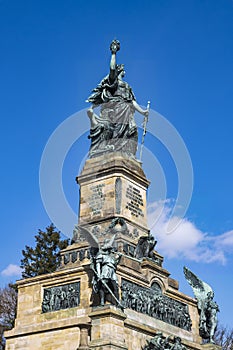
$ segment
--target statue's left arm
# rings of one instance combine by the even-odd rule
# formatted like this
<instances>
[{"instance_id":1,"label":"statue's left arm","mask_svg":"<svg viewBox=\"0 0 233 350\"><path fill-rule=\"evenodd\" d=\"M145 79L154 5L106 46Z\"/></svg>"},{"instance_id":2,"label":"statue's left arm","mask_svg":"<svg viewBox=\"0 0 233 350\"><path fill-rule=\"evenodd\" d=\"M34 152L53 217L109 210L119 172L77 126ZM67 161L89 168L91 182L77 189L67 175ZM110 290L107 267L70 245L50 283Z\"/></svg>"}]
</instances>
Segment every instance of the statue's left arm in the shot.
<instances>
[{"instance_id":1,"label":"statue's left arm","mask_svg":"<svg viewBox=\"0 0 233 350\"><path fill-rule=\"evenodd\" d=\"M135 110L141 114L145 116L148 116L149 114L149 110L147 109L142 109L138 104L135 99L134 101L133 99L132 103Z\"/></svg>"}]
</instances>

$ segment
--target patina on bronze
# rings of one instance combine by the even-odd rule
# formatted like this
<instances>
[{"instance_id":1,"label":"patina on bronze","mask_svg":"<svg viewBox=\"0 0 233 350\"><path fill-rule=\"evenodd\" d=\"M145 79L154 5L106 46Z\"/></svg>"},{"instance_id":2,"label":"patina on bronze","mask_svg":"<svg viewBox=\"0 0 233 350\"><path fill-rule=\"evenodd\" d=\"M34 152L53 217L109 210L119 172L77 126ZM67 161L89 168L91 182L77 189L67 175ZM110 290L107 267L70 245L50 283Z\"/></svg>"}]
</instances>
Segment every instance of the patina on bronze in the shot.
<instances>
[{"instance_id":1,"label":"patina on bronze","mask_svg":"<svg viewBox=\"0 0 233 350\"><path fill-rule=\"evenodd\" d=\"M125 307L150 316L157 319L172 325L183 329L189 331L191 331L192 324L187 305L179 301L173 299L163 294L161 288L157 283L153 283L150 288L146 288L131 282L128 280L122 279L121 287L122 295L122 303Z\"/></svg>"},{"instance_id":2,"label":"patina on bronze","mask_svg":"<svg viewBox=\"0 0 233 350\"><path fill-rule=\"evenodd\" d=\"M63 309L72 308L78 306L80 302L80 282L74 282L76 283L72 283L53 287L44 289L44 293L42 305L42 312L45 313L53 311L55 311Z\"/></svg>"},{"instance_id":3,"label":"patina on bronze","mask_svg":"<svg viewBox=\"0 0 233 350\"><path fill-rule=\"evenodd\" d=\"M112 296L115 304L120 307L123 308L120 302L119 297L119 290L118 279L116 273L117 264L119 263L121 256L120 254L115 254L112 244L114 237L110 240L106 239L104 245L99 250L96 255L92 255L92 260L91 267L94 272L93 281L92 279L93 289L94 293L98 293L100 297L100 305L104 306L105 302L105 298L108 293Z\"/></svg>"},{"instance_id":4,"label":"patina on bronze","mask_svg":"<svg viewBox=\"0 0 233 350\"><path fill-rule=\"evenodd\" d=\"M172 337L171 336L165 337L162 332L156 332L155 336L148 341L147 339L147 344L141 349L144 350L187 350L187 348L182 344L181 339L180 337L176 337L176 335L172 340Z\"/></svg>"},{"instance_id":5,"label":"patina on bronze","mask_svg":"<svg viewBox=\"0 0 233 350\"><path fill-rule=\"evenodd\" d=\"M104 78L102 80L93 91L93 93L86 101L92 103L92 105L87 112L91 125L89 138L91 139L91 145L89 153L89 157L95 157L106 152L120 152L127 156L134 158L137 152L138 136L137 126L134 119L134 114L136 110L141 114L147 117L149 113L149 109L144 109L139 106L137 102L134 94L129 84L123 80L125 73L124 64L116 64L116 54L120 49L120 42L117 40L113 40L110 46L111 53L110 68L109 74ZM100 112L99 117L93 110L100 105Z\"/></svg>"},{"instance_id":6,"label":"patina on bronze","mask_svg":"<svg viewBox=\"0 0 233 350\"><path fill-rule=\"evenodd\" d=\"M211 287L207 283L203 281L198 277L190 270L186 267L184 267L184 273L185 277L189 283L193 290L195 296L197 300L197 304L200 317L199 322L199 331L200 335L203 339L207 339L209 343L214 343L214 335L216 330L217 324L217 312L219 312L219 307L217 303L213 300L214 296L214 293Z\"/></svg>"}]
</instances>

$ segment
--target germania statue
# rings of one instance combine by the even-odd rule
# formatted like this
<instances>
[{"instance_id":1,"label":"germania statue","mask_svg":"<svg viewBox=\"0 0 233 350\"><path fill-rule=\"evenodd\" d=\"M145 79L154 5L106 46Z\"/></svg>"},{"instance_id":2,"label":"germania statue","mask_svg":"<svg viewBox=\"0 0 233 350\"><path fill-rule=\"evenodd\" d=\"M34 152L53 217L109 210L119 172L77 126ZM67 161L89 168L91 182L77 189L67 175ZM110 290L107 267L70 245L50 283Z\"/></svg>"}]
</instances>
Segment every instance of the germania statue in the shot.
<instances>
[{"instance_id":1,"label":"germania statue","mask_svg":"<svg viewBox=\"0 0 233 350\"><path fill-rule=\"evenodd\" d=\"M134 119L134 114L136 110L147 118L150 110L146 109L142 109L138 104L132 89L127 82L123 81L123 78L125 74L124 65L122 64L116 64L116 54L120 49L120 42L117 40L113 40L110 46L111 53L110 68L109 74L104 78L102 80L93 91L93 93L86 101L92 103L92 105L87 112L91 125L89 138L91 139L91 145L89 153L89 157L94 157L107 152L120 152L127 156L135 158L137 150L138 136L137 126ZM99 117L93 110L100 105L100 112Z\"/></svg>"}]
</instances>

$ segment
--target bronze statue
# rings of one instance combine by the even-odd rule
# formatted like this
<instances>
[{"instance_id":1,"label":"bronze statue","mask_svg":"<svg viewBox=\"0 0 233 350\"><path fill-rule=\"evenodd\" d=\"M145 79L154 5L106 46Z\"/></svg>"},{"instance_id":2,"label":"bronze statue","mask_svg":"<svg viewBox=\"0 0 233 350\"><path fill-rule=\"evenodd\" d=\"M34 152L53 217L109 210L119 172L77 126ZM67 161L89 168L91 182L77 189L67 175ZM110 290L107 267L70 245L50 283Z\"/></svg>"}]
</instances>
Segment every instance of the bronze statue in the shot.
<instances>
[{"instance_id":1,"label":"bronze statue","mask_svg":"<svg viewBox=\"0 0 233 350\"><path fill-rule=\"evenodd\" d=\"M219 312L219 307L217 303L213 300L214 296L214 293L211 287L196 276L192 271L185 267L184 268L184 273L185 277L189 283L193 290L195 296L197 300L197 304L200 317L199 324L199 333L203 339L207 339L210 343L214 343L214 334L216 330L217 322L217 312Z\"/></svg>"},{"instance_id":2,"label":"bronze statue","mask_svg":"<svg viewBox=\"0 0 233 350\"><path fill-rule=\"evenodd\" d=\"M115 238L115 234L109 239L104 239L104 243L101 247L98 239L88 228L83 226L79 226L79 228L81 235L85 236L86 240L90 243L91 248L90 249L91 267L94 273L92 280L93 291L95 294L99 294L100 300L100 304L102 307L105 303L107 294L111 295L113 303L123 309L123 307L119 299L119 287L116 272L117 265L120 261L122 254L114 251L113 244Z\"/></svg>"},{"instance_id":3,"label":"bronze statue","mask_svg":"<svg viewBox=\"0 0 233 350\"><path fill-rule=\"evenodd\" d=\"M118 281L116 273L117 264L119 263L121 256L116 253L115 254L112 244L114 237L110 240L106 239L102 248L98 251L96 255L92 257L92 268L94 272L93 281L93 288L94 292L99 294L100 298L100 304L102 307L105 303L105 298L108 293L113 297L113 300L116 305L121 307L121 304L119 300L119 288Z\"/></svg>"},{"instance_id":4,"label":"bronze statue","mask_svg":"<svg viewBox=\"0 0 233 350\"><path fill-rule=\"evenodd\" d=\"M186 350L186 348L183 344L182 346L181 339L180 337L174 337L174 343L170 348L170 350Z\"/></svg>"},{"instance_id":5,"label":"bronze statue","mask_svg":"<svg viewBox=\"0 0 233 350\"><path fill-rule=\"evenodd\" d=\"M141 349L146 350L187 350L187 348L182 344L181 339L180 337L174 337L173 341L172 338L170 336L166 337L161 333L163 332L156 332L155 336L148 341L147 339L147 344Z\"/></svg>"},{"instance_id":6,"label":"bronze statue","mask_svg":"<svg viewBox=\"0 0 233 350\"><path fill-rule=\"evenodd\" d=\"M93 105L88 109L87 113L90 119L91 125L89 138L91 139L91 145L89 153L91 158L106 152L116 152L118 151L130 157L135 157L137 149L138 135L137 126L134 119L134 113L137 111L144 116L148 116L149 112L148 109L142 109L138 104L132 89L127 82L123 81L123 78L125 74L124 65L122 64L116 64L116 54L120 49L120 44L118 40L113 40L110 46L111 53L110 70L109 74L103 79L93 91L93 94L86 100ZM93 110L97 107L100 106L100 113L99 117Z\"/></svg>"},{"instance_id":7,"label":"bronze statue","mask_svg":"<svg viewBox=\"0 0 233 350\"><path fill-rule=\"evenodd\" d=\"M155 246L157 242L153 236L149 233L148 232L148 236L141 236L138 241L137 245L135 249L134 257L138 259L149 258L153 259L153 251Z\"/></svg>"}]
</instances>

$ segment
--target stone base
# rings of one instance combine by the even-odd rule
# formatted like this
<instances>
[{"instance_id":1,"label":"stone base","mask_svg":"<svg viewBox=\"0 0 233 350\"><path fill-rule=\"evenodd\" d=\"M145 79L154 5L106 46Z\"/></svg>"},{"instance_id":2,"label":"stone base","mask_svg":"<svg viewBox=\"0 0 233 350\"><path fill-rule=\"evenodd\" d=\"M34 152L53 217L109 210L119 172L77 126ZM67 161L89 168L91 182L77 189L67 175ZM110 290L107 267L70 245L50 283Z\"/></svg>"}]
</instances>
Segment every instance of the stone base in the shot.
<instances>
[{"instance_id":1,"label":"stone base","mask_svg":"<svg viewBox=\"0 0 233 350\"><path fill-rule=\"evenodd\" d=\"M80 186L80 200L79 225L88 225L92 228L99 224L103 224L103 221L110 220L108 225L114 217L121 217L130 222L135 228L141 231L140 235L144 234L148 231L147 224L146 201L146 192L150 182L146 178L141 166L137 161L123 157L121 154L111 154L87 160L81 174L76 178Z\"/></svg>"},{"instance_id":2,"label":"stone base","mask_svg":"<svg viewBox=\"0 0 233 350\"><path fill-rule=\"evenodd\" d=\"M18 307L15 328L5 333L6 341L6 350L65 350L141 350L149 339L159 331L166 336L179 336L188 350L200 349L215 350L221 350L218 346L211 344L201 345L201 339L198 333L198 313L195 300L178 291L178 282L169 278L169 272L154 262L148 259L138 260L127 256L123 256L117 268L119 286L126 282L135 284L139 288L150 288L156 282L161 288L161 294L187 305L193 325L192 330L188 331L139 311L127 308L123 311L115 306L108 304L102 307L91 307L94 303L91 282L93 274L86 252L87 244L83 242L69 247L65 250L64 255L69 255L72 261L72 250L81 249L85 254L80 253L79 260L73 263L66 257L67 263L62 266L60 270L53 273L18 281ZM80 284L80 297L78 303L65 309L43 310L42 305L49 290L66 291L67 285L71 287Z\"/></svg>"},{"instance_id":3,"label":"stone base","mask_svg":"<svg viewBox=\"0 0 233 350\"><path fill-rule=\"evenodd\" d=\"M107 350L120 349L127 349L125 342L124 327L124 321L127 316L118 308L112 305L104 305L106 306L93 308L93 310L89 316L92 321L91 337L91 341L89 345L91 349L103 349Z\"/></svg>"},{"instance_id":4,"label":"stone base","mask_svg":"<svg viewBox=\"0 0 233 350\"><path fill-rule=\"evenodd\" d=\"M163 257L154 251L153 259L145 258L141 260L135 258L135 248L140 236L148 236L146 194L149 184L140 163L115 152L87 160L81 173L77 180L80 186L80 198L79 219L74 231L73 243L61 252L62 264L56 272L18 281L18 302L15 326L12 330L5 332L6 350L142 350L148 342L159 332L166 338L180 337L187 350L221 350L219 346L212 344L202 345L199 333L199 316L196 300L180 292L178 282L170 277L170 273L162 267ZM91 262L92 248L98 247L93 236L98 240L98 245L104 243L106 239L114 239L114 247L122 255L116 271L120 289L120 299L125 307L124 311L108 303L102 307L92 307L99 304L98 295L92 292L93 273Z\"/></svg>"}]
</instances>

